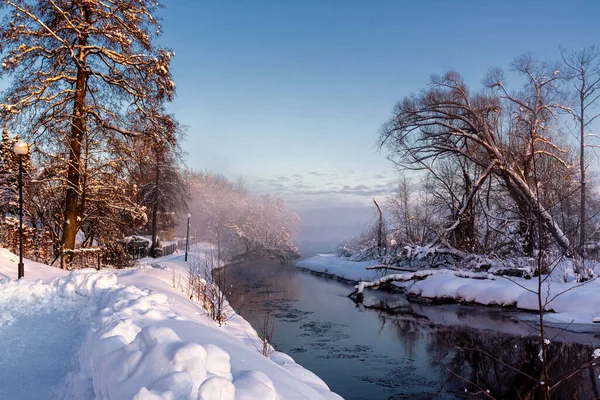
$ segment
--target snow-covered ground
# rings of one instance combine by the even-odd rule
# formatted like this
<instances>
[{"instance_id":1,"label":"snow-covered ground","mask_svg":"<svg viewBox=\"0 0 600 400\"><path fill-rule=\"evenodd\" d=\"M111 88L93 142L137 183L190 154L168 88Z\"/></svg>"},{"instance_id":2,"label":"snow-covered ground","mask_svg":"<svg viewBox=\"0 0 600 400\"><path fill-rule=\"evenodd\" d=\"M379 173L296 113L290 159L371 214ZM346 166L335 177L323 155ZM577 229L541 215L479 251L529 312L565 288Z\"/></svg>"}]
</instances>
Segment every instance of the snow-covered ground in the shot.
<instances>
[{"instance_id":1,"label":"snow-covered ground","mask_svg":"<svg viewBox=\"0 0 600 400\"><path fill-rule=\"evenodd\" d=\"M393 279L401 279L406 282L396 283L410 294L432 299L451 299L461 302L470 302L485 305L515 306L520 309L529 310L538 310L537 279L511 278L445 270L421 270L417 273L411 272L394 273ZM558 282L554 279L548 279L542 286L543 299L548 299L546 320L555 323L590 323L600 320L600 278L581 285L575 282ZM357 288L360 292L369 285L366 281L386 280L381 271L365 269L370 266L376 265L376 261L353 262L332 254L324 254L306 259L297 263L298 267L333 275L358 282Z\"/></svg>"},{"instance_id":2,"label":"snow-covered ground","mask_svg":"<svg viewBox=\"0 0 600 400\"><path fill-rule=\"evenodd\" d=\"M214 399L339 399L320 378L297 364L286 354L275 352L267 359L257 349L261 346L254 330L247 322L230 310L232 316L222 328L206 316L204 309L189 300L185 294L173 288L173 276L187 276L183 255L173 255L157 260L146 260L146 265L135 269L110 271L78 270L70 273L42 264L25 261L25 279L16 282L17 257L4 249L0 250L0 397L8 399ZM198 246L193 257L201 257L205 247Z\"/></svg>"}]
</instances>

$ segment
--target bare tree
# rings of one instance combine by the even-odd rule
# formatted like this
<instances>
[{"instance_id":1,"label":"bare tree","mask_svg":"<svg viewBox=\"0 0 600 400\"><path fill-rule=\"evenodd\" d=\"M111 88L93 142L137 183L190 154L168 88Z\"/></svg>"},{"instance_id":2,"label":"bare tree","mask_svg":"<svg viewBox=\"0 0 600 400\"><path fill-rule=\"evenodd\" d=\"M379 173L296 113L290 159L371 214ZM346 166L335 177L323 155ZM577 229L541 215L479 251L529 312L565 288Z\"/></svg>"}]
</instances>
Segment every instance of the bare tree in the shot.
<instances>
[{"instance_id":1,"label":"bare tree","mask_svg":"<svg viewBox=\"0 0 600 400\"><path fill-rule=\"evenodd\" d=\"M404 176L402 176L395 193L388 200L387 204L393 220L393 230L392 234L396 242L404 243L413 242L414 235L413 220L411 217L411 197L412 193L411 186L411 182Z\"/></svg>"},{"instance_id":2,"label":"bare tree","mask_svg":"<svg viewBox=\"0 0 600 400\"><path fill-rule=\"evenodd\" d=\"M526 77L527 83L519 96L511 94L505 85L501 74L492 74L488 80L490 89L472 95L458 73L451 72L442 77L433 77L429 88L418 95L407 97L395 107L393 116L383 127L380 134L380 145L390 148L390 157L397 165L410 169L432 169L432 163L452 157L456 157L478 167L479 171L472 181L466 200L456 214L454 227L459 226L460 218L469 211L471 200L491 175L497 176L506 184L516 203L529 212L539 216L545 229L563 249L569 249L570 242L555 219L546 207L538 208L536 193L531 184L529 172L516 163L513 153L515 133L519 132L523 138L530 137L537 143L536 154L551 158L567 167L561 148L551 141L546 133L550 130L557 110L561 109L561 104L556 102L556 84L560 77L556 70L543 63L538 64L525 56L515 64L515 68ZM512 121L507 128L501 123L507 120Z\"/></svg>"},{"instance_id":3,"label":"bare tree","mask_svg":"<svg viewBox=\"0 0 600 400\"><path fill-rule=\"evenodd\" d=\"M594 122L600 115L598 108L598 100L600 96L600 50L595 46L589 46L578 52L569 52L565 49L561 49L562 60L567 68L567 72L572 79L576 97L573 108L569 111L576 121L579 133L580 202L579 231L579 255L585 256L586 229L587 219L586 213L587 209L586 180L586 148L591 146L588 142L588 138L599 138L600 135L588 132Z\"/></svg>"},{"instance_id":4,"label":"bare tree","mask_svg":"<svg viewBox=\"0 0 600 400\"><path fill-rule=\"evenodd\" d=\"M454 223L448 230L461 225L461 216L470 219L469 207L484 190L484 185L501 184L512 199L515 213L519 220L519 230L525 241L525 253L534 255L535 288L521 287L537 298L538 324L536 333L539 337L537 358L541 364L539 376L528 376L545 399L550 399L553 392L575 373L593 365L593 360L587 358L573 371L557 376L551 374L549 352L551 340L545 327L545 313L552 302L564 292L550 290L552 274L565 257L572 255L568 233L562 228L569 228L570 204L576 177L571 149L563 140L559 124L561 115L573 112L566 105L560 87L564 80L558 65L535 60L526 54L513 63L513 70L525 79L525 84L517 91L509 90L500 71L492 70L487 79L487 89L472 95L456 73L448 73L442 78L434 77L429 88L418 95L407 98L396 107L393 118L382 128L380 144L390 146L392 160L398 165L408 168L425 170L434 177L445 192L437 197L442 200L456 198L460 207L451 206ZM353 295L360 295L363 289L392 281L412 280L411 274L392 274L371 282L360 282ZM457 172L463 178L461 184L455 185ZM560 248L557 258L551 249L556 250L555 244ZM565 290L575 289L585 283L578 283ZM458 201L460 189L466 194ZM485 207L480 208L489 211L489 200ZM474 228L460 233L474 232ZM454 166L444 169L444 164ZM430 191L435 194L438 187ZM494 356L483 352L486 357Z\"/></svg>"},{"instance_id":5,"label":"bare tree","mask_svg":"<svg viewBox=\"0 0 600 400\"><path fill-rule=\"evenodd\" d=\"M388 198L387 206L392 222L391 236L396 243L395 247L401 247L407 245L423 245L428 242L432 241L439 236L440 226L440 220L436 216L432 192L428 190L431 177L426 175L422 182L414 183L404 176L400 180L397 190L392 196Z\"/></svg>"},{"instance_id":6,"label":"bare tree","mask_svg":"<svg viewBox=\"0 0 600 400\"><path fill-rule=\"evenodd\" d=\"M451 157L440 160L427 168L427 174L424 189L431 194L434 203L434 207L445 227L437 237L443 241L458 249L471 252L476 250L478 242L476 228L477 217L475 206L477 194L483 189L473 190L474 180L481 172L478 166L462 158ZM484 189L484 185L479 185Z\"/></svg>"}]
</instances>

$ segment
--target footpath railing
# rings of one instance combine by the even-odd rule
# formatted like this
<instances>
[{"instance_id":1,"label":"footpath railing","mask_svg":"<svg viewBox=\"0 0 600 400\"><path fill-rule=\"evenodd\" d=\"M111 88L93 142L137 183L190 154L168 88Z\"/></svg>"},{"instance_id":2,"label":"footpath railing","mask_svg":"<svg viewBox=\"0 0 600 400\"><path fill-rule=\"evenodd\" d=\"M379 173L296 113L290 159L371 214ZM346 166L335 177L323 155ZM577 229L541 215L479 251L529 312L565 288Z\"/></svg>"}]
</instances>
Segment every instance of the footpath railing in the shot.
<instances>
[{"instance_id":1,"label":"footpath railing","mask_svg":"<svg viewBox=\"0 0 600 400\"><path fill-rule=\"evenodd\" d=\"M156 252L155 256L158 257L169 255L174 253L178 248L178 244L177 240L172 242L168 242L161 244L156 248Z\"/></svg>"},{"instance_id":2,"label":"footpath railing","mask_svg":"<svg viewBox=\"0 0 600 400\"><path fill-rule=\"evenodd\" d=\"M110 249L103 247L80 248L73 250L64 250L54 258L50 265L59 264L60 268L65 269L92 268L99 270L104 266L110 266L118 268L122 263L115 259L118 253L125 257L129 256L131 260L136 260L150 256L150 241L142 237L131 237L128 241L124 241ZM163 242L155 249L156 257L166 256L174 253L178 250L185 251L186 239L177 238L176 240ZM190 238L189 245L196 243L196 239ZM115 252L116 248L121 250Z\"/></svg>"}]
</instances>

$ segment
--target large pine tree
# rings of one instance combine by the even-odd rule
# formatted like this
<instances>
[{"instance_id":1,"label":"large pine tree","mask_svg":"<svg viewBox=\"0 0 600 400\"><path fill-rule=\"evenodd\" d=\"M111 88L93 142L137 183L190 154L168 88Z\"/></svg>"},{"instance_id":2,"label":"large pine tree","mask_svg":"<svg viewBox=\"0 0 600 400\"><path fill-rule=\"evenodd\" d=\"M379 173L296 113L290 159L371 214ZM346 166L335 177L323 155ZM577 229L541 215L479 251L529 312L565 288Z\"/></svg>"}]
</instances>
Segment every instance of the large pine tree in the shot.
<instances>
[{"instance_id":1,"label":"large pine tree","mask_svg":"<svg viewBox=\"0 0 600 400\"><path fill-rule=\"evenodd\" d=\"M151 214L148 223L148 230L152 237L151 255L156 256L158 230L169 230L175 228L181 219L183 212L187 210L188 194L185 182L180 170L180 154L178 149L162 144L155 143L151 146L141 145L149 148L143 159L139 161L139 174L134 177L139 188L139 203L147 207Z\"/></svg>"},{"instance_id":2,"label":"large pine tree","mask_svg":"<svg viewBox=\"0 0 600 400\"><path fill-rule=\"evenodd\" d=\"M112 1L84 0L0 0L0 4L5 15L0 30L0 54L2 58L1 78L11 78L13 84L3 93L1 109L3 118L10 121L13 129L23 134L41 150L39 157L64 164L64 176L59 178L64 186L64 212L62 224L61 246L65 249L74 249L77 232L80 228L87 203L83 179L87 170L96 166L111 165L110 160L122 156L123 143L129 137L147 134L146 130L138 131L127 122L136 114L147 122L163 126L169 118L156 105L172 99L174 88L170 72L171 51L154 46L153 39L159 34L160 26L153 14L159 6L156 0L116 0ZM159 140L174 141L169 131L157 130L153 133ZM84 158L86 143L93 142L98 156Z\"/></svg>"},{"instance_id":3,"label":"large pine tree","mask_svg":"<svg viewBox=\"0 0 600 400\"><path fill-rule=\"evenodd\" d=\"M16 155L13 150L14 141L9 136L6 130L2 130L2 138L0 142L0 217L4 217L10 213L14 213L14 209L17 199L16 197L18 192L18 160Z\"/></svg>"}]
</instances>

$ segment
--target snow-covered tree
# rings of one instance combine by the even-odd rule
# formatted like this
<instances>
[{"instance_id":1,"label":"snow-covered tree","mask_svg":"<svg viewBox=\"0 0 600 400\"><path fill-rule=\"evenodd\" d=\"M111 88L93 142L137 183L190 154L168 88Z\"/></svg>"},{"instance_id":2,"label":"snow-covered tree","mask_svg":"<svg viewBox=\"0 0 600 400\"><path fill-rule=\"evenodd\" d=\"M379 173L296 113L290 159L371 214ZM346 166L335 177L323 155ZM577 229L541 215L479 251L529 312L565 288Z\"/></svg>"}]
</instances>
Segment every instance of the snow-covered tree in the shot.
<instances>
[{"instance_id":1,"label":"snow-covered tree","mask_svg":"<svg viewBox=\"0 0 600 400\"><path fill-rule=\"evenodd\" d=\"M287 210L283 199L267 195L255 197L250 195L242 182L232 183L222 176L205 173L190 173L188 179L190 191L190 209L193 225L199 228L204 238L214 243L221 249L226 248L227 257L241 256L248 257L266 256L286 261L299 255L299 251L291 240L291 234L296 230L299 219L297 215Z\"/></svg>"},{"instance_id":2,"label":"snow-covered tree","mask_svg":"<svg viewBox=\"0 0 600 400\"><path fill-rule=\"evenodd\" d=\"M137 201L149 211L148 226L147 230L152 236L152 242L151 255L157 246L157 230L168 230L174 228L187 210L188 194L186 183L181 168L181 156L178 150L166 143L154 143L150 144L138 141L135 146L136 150L132 171L132 176L135 186L139 188Z\"/></svg>"},{"instance_id":3,"label":"snow-covered tree","mask_svg":"<svg viewBox=\"0 0 600 400\"><path fill-rule=\"evenodd\" d=\"M407 97L395 107L392 118L382 127L379 144L390 148L390 157L401 167L433 170L433 164L445 159L456 159L473 166L476 173L469 180L465 193L459 195L462 199L460 208L453 214L454 222L448 229L458 229L470 209L473 199L492 175L498 178L508 187L508 191L516 203L532 215L541 220L545 231L553 237L560 247L568 250L570 242L557 221L549 211L547 203L538 208L538 194L523 163L521 156L528 160L534 154L560 163L567 168L563 149L550 139L556 113L561 106L556 100L556 88L560 75L547 65L537 63L526 57L519 60L514 67L525 77L526 83L518 95L513 95L508 89L500 72L489 76L489 88L473 94L455 71L440 77L433 77L428 88L417 95Z\"/></svg>"},{"instance_id":4,"label":"snow-covered tree","mask_svg":"<svg viewBox=\"0 0 600 400\"><path fill-rule=\"evenodd\" d=\"M430 187L429 182L431 178L426 176L423 182L415 183L404 176L400 178L398 186L392 196L388 198L387 206L390 221L389 222L391 239L395 242L397 247L401 247L407 245L424 245L433 241L439 235L441 221L435 210L434 198L431 192L424 189Z\"/></svg>"},{"instance_id":5,"label":"snow-covered tree","mask_svg":"<svg viewBox=\"0 0 600 400\"><path fill-rule=\"evenodd\" d=\"M64 188L61 246L66 249L74 249L76 235L83 222L88 201L84 182L86 171L95 164L109 164L113 151L103 152L101 158L91 157L84 159L86 145L99 148L105 145L115 148L126 138L146 134L128 123L130 115L137 115L149 123L162 124L162 120L171 118L161 113L157 105L172 99L174 88L169 68L172 52L155 46L152 39L160 33L160 24L153 14L159 5L155 0L120 0L107 2L83 0L56 0L49 2L34 0L0 0L4 16L0 31L1 77L10 79L12 83L4 93L1 106L2 116L15 131L26 135L43 155L44 161L51 159L64 165L59 182ZM152 135L162 136L164 140L173 141L168 132L156 131Z\"/></svg>"},{"instance_id":6,"label":"snow-covered tree","mask_svg":"<svg viewBox=\"0 0 600 400\"><path fill-rule=\"evenodd\" d=\"M299 220L297 215L286 210L284 199L265 195L257 198L249 199L248 204L242 218L232 222L230 226L245 246L245 253L251 255L265 255L278 258L284 261L299 255L298 249L291 242L291 233L295 231Z\"/></svg>"},{"instance_id":7,"label":"snow-covered tree","mask_svg":"<svg viewBox=\"0 0 600 400\"><path fill-rule=\"evenodd\" d=\"M222 176L201 172L188 172L186 179L190 195L189 211L192 215L192 225L197 229L200 236L209 241L214 243L219 247L228 248L233 253L241 252L239 242L234 236L230 227L233 222L241 218L242 211L247 205L249 196L245 188L240 184L234 184Z\"/></svg>"}]
</instances>

